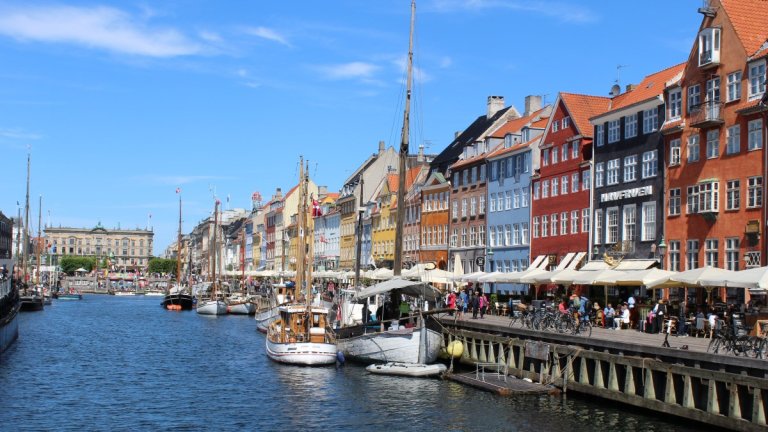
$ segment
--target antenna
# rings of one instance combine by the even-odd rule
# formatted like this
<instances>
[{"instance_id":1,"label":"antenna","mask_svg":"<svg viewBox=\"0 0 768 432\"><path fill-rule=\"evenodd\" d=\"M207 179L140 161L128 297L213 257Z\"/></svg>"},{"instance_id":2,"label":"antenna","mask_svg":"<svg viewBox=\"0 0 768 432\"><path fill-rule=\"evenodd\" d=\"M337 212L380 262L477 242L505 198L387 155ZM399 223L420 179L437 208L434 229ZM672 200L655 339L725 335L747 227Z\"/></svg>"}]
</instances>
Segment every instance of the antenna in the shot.
<instances>
[{"instance_id":1,"label":"antenna","mask_svg":"<svg viewBox=\"0 0 768 432\"><path fill-rule=\"evenodd\" d=\"M628 65L622 65L620 64L616 66L616 79L615 84L619 85L620 87L620 73L621 69L628 67L630 66Z\"/></svg>"}]
</instances>

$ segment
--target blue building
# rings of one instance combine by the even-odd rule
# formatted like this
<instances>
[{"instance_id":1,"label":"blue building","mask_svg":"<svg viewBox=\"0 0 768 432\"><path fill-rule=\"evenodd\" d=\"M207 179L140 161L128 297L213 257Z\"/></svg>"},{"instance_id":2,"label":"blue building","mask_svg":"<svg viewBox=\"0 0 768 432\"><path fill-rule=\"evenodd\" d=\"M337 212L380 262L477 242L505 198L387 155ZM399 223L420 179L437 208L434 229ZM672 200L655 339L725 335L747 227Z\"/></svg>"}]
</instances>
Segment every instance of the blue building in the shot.
<instances>
[{"instance_id":1,"label":"blue building","mask_svg":"<svg viewBox=\"0 0 768 432\"><path fill-rule=\"evenodd\" d=\"M551 112L551 106L541 107L541 98L537 96L528 96L525 103L526 111L522 117L509 121L492 134L494 150L487 156L488 172L487 197L488 207L487 220L488 246L486 271L507 273L526 270L530 261L530 229L531 175L538 168L539 162L538 151L539 143ZM500 283L490 287L490 291L504 293L519 293L527 290L527 286L523 284Z\"/></svg>"}]
</instances>

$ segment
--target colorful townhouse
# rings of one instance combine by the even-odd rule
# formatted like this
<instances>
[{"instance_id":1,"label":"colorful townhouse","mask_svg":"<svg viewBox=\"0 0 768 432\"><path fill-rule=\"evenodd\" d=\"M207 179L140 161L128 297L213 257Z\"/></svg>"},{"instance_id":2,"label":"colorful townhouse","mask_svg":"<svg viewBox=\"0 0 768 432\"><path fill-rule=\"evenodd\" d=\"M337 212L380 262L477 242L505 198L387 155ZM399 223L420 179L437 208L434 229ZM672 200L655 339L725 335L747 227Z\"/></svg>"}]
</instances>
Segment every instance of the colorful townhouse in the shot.
<instances>
[{"instance_id":1,"label":"colorful townhouse","mask_svg":"<svg viewBox=\"0 0 768 432\"><path fill-rule=\"evenodd\" d=\"M421 208L420 221L421 225L420 258L421 262L428 263L434 263L440 270L448 270L449 214L450 183L438 172L432 172L420 191L421 199Z\"/></svg>"},{"instance_id":2,"label":"colorful townhouse","mask_svg":"<svg viewBox=\"0 0 768 432\"><path fill-rule=\"evenodd\" d=\"M421 209L422 205L421 196L421 191L429 171L429 164L425 162L422 156L423 147L421 147L416 163L407 170L406 179L406 193L404 197L405 205L403 231L403 267L408 268L422 262L421 251ZM397 211L397 203L395 199L392 205L393 211Z\"/></svg>"},{"instance_id":3,"label":"colorful townhouse","mask_svg":"<svg viewBox=\"0 0 768 432\"><path fill-rule=\"evenodd\" d=\"M315 270L319 271L328 270L335 270L339 268L339 252L340 230L341 214L335 204L339 194L328 194L317 202L317 208L313 210L314 222L314 250Z\"/></svg>"},{"instance_id":4,"label":"colorful townhouse","mask_svg":"<svg viewBox=\"0 0 768 432\"><path fill-rule=\"evenodd\" d=\"M539 144L552 110L551 106L541 108L541 96L527 96L525 102L525 111L522 117L510 120L490 136L495 148L486 158L488 167L487 198L488 271L513 272L526 270L529 264L530 254L530 229L531 175L539 166L538 152ZM528 287L523 284L507 284L494 284L489 287L490 291L503 293L522 292Z\"/></svg>"},{"instance_id":5,"label":"colorful townhouse","mask_svg":"<svg viewBox=\"0 0 768 432\"><path fill-rule=\"evenodd\" d=\"M768 30L768 2L760 1L712 0L699 10L703 17L682 76L678 82L666 90L667 119L662 129L667 156L665 241L667 245L665 268L677 271L709 266L738 270L766 265L765 219L765 149L766 107L764 101ZM721 300L744 302L750 299L743 289L724 289L717 293Z\"/></svg>"},{"instance_id":6,"label":"colorful townhouse","mask_svg":"<svg viewBox=\"0 0 768 432\"><path fill-rule=\"evenodd\" d=\"M559 92L539 148L540 168L532 177L531 242L531 266L547 269L564 268L578 268L584 261L590 248L590 216L591 170L593 131L588 119L606 111L609 107L610 99L605 97Z\"/></svg>"},{"instance_id":7,"label":"colorful townhouse","mask_svg":"<svg viewBox=\"0 0 768 432\"><path fill-rule=\"evenodd\" d=\"M679 80L685 65L680 64L645 77L638 86L628 85L625 93L620 93L620 87L616 85L609 110L590 119L594 129L593 162L594 168L593 189L593 247L599 257L607 256L620 264L617 268L645 269L659 265L658 245L663 236L664 194L664 144L660 129L665 120L664 90L667 84Z\"/></svg>"}]
</instances>

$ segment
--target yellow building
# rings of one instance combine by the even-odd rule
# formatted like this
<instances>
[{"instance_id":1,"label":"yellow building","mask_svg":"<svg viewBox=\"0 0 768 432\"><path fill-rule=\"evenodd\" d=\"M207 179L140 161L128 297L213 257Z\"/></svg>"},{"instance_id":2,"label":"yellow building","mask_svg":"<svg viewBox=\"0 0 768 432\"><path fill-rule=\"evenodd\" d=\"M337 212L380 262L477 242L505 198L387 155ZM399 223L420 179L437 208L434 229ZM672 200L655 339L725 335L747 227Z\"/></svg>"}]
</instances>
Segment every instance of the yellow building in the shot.
<instances>
[{"instance_id":1,"label":"yellow building","mask_svg":"<svg viewBox=\"0 0 768 432\"><path fill-rule=\"evenodd\" d=\"M154 233L150 230L142 229L129 230L120 228L109 230L105 228L99 223L95 228L46 227L44 231L47 242L50 246L50 251L54 263L57 263L59 258L65 256L86 256L100 258L112 256L111 264L121 270L142 270L146 268L152 255Z\"/></svg>"},{"instance_id":2,"label":"yellow building","mask_svg":"<svg viewBox=\"0 0 768 432\"><path fill-rule=\"evenodd\" d=\"M382 183L379 194L376 200L376 206L372 213L372 232L371 236L372 246L372 254L376 263L377 267L391 267L394 260L394 248L396 229L396 196L398 185L398 176L390 173Z\"/></svg>"}]
</instances>

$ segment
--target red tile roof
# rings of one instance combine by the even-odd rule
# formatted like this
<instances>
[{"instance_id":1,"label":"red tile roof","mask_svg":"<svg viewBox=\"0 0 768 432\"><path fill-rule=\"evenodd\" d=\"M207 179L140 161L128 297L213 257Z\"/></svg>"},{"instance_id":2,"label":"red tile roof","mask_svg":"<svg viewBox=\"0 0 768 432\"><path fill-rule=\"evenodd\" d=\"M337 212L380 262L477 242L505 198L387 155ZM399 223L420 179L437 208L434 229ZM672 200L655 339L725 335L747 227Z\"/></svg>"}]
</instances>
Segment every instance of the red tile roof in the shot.
<instances>
[{"instance_id":1,"label":"red tile roof","mask_svg":"<svg viewBox=\"0 0 768 432\"><path fill-rule=\"evenodd\" d=\"M666 83L684 71L686 63L681 63L647 76L632 90L618 96L613 99L610 107L610 111L616 110L662 95L665 89Z\"/></svg>"},{"instance_id":2,"label":"red tile roof","mask_svg":"<svg viewBox=\"0 0 768 432\"><path fill-rule=\"evenodd\" d=\"M734 29L748 56L752 56L758 53L768 38L768 1L720 0L726 14L733 25Z\"/></svg>"},{"instance_id":3,"label":"red tile roof","mask_svg":"<svg viewBox=\"0 0 768 432\"><path fill-rule=\"evenodd\" d=\"M488 159L504 155L518 150L529 146L540 141L543 137L543 135L540 135L526 142L521 143L517 143L507 148L502 145L492 152L486 156Z\"/></svg>"},{"instance_id":4,"label":"red tile roof","mask_svg":"<svg viewBox=\"0 0 768 432\"><path fill-rule=\"evenodd\" d=\"M603 113L609 109L611 99L607 97L577 94L561 92L560 97L564 104L579 133L586 137L592 137L593 133L593 129L589 121L590 118Z\"/></svg>"},{"instance_id":5,"label":"red tile roof","mask_svg":"<svg viewBox=\"0 0 768 432\"><path fill-rule=\"evenodd\" d=\"M545 107L528 115L514 119L509 120L492 134L490 136L494 138L504 138L507 133L512 133L520 131L525 126L547 111L547 107ZM545 121L544 126L547 125Z\"/></svg>"}]
</instances>

